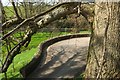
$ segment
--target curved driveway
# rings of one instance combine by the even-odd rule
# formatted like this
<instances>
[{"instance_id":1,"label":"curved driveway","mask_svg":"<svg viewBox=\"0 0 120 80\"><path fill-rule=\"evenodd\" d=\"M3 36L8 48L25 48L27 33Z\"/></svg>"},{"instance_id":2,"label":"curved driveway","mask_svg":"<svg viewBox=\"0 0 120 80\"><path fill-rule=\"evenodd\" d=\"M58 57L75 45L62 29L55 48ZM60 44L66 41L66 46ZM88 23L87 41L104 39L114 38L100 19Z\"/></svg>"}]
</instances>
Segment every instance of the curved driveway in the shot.
<instances>
[{"instance_id":1,"label":"curved driveway","mask_svg":"<svg viewBox=\"0 0 120 80\"><path fill-rule=\"evenodd\" d=\"M28 77L29 78L72 78L76 76L78 76L84 71L86 63L87 49L88 51L89 39L91 38L87 37L82 37L84 38L74 38L70 39L57 42L47 48L47 55L44 65L41 67L38 66Z\"/></svg>"}]
</instances>

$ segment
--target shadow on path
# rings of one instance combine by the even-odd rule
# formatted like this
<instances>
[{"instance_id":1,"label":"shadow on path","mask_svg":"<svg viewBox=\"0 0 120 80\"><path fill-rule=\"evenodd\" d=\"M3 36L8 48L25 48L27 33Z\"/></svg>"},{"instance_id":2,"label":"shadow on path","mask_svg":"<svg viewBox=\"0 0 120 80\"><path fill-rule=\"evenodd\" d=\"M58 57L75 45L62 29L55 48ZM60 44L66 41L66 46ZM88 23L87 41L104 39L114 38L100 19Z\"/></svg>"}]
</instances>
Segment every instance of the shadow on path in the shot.
<instances>
[{"instance_id":1,"label":"shadow on path","mask_svg":"<svg viewBox=\"0 0 120 80\"><path fill-rule=\"evenodd\" d=\"M81 39L77 41L74 40L74 43L73 42L72 40L66 41L68 40L61 41L58 43L56 43L51 46L47 49L47 55L46 60L43 66L41 67L38 66L35 71L31 73L28 77L29 78L72 78L76 76L78 76L85 70L86 64L86 59L88 47L89 42L89 38L88 37L83 41L81 41ZM87 44L83 46L78 42L80 41L85 43L83 44ZM76 43L75 45L72 44ZM77 44L79 43L79 45Z\"/></svg>"}]
</instances>

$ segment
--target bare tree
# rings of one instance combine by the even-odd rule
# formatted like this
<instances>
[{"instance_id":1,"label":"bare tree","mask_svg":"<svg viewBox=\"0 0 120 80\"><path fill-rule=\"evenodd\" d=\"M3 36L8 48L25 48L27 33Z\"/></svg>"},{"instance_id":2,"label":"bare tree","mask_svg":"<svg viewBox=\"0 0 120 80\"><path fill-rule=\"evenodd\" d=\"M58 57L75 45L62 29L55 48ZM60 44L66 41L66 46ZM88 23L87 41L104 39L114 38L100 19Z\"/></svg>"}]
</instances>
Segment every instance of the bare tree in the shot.
<instances>
[{"instance_id":1,"label":"bare tree","mask_svg":"<svg viewBox=\"0 0 120 80\"><path fill-rule=\"evenodd\" d=\"M12 62L13 58L18 54L20 53L21 49L22 45L23 46L27 47L29 43L31 40L32 35L36 33L38 29L40 29L44 27L54 21L60 19L60 18L70 14L76 13L78 12L77 5L79 5L79 3L77 2L64 2L66 3L62 3L58 4L51 8L47 10L46 11L26 19L19 18L10 20L2 24L4 25L2 25L3 31L10 28L11 26L15 26L12 30L5 34L4 33L3 37L0 39L4 41L5 40L15 33L15 32L19 31L19 29L24 27L24 28L28 29L27 32L27 33L21 41L12 48L11 49L8 53L2 67L2 72L6 72L9 66ZM84 9L81 9L81 15L85 16L86 18L89 15L89 13L88 15ZM14 10L16 10L15 13L17 17L19 16L17 11L15 8L17 7L14 7L14 2L13 4Z\"/></svg>"},{"instance_id":2,"label":"bare tree","mask_svg":"<svg viewBox=\"0 0 120 80\"><path fill-rule=\"evenodd\" d=\"M18 13L18 11L16 7L14 2L13 1L13 0L12 1L12 3L11 1L15 14L18 19L22 19L21 18Z\"/></svg>"}]
</instances>

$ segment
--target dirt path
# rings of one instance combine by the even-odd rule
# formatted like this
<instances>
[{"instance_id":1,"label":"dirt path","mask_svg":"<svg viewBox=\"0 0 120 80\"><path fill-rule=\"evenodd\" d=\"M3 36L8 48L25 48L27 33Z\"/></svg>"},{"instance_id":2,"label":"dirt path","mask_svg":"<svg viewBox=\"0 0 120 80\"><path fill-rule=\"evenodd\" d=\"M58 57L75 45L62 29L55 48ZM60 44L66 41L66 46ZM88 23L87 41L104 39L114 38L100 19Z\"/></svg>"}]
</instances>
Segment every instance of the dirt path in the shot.
<instances>
[{"instance_id":1,"label":"dirt path","mask_svg":"<svg viewBox=\"0 0 120 80\"><path fill-rule=\"evenodd\" d=\"M27 77L32 78L74 78L72 77L77 76L84 71L86 63L87 49L88 49L89 41L90 38L89 37L86 37L82 38L75 38L61 41L54 44L48 47L47 51L47 55L46 59L45 64L41 67L38 66L34 72Z\"/></svg>"}]
</instances>

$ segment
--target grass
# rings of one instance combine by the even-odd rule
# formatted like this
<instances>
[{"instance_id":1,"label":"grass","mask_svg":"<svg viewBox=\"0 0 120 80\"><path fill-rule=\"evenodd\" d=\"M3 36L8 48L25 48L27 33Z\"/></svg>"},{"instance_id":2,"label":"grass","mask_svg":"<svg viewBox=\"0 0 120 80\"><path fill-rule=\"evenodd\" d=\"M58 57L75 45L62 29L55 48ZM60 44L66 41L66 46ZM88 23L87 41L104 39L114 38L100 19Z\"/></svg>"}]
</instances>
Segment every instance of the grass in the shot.
<instances>
[{"instance_id":1,"label":"grass","mask_svg":"<svg viewBox=\"0 0 120 80\"><path fill-rule=\"evenodd\" d=\"M11 19L15 17L15 13L13 7L14 6L4 6L5 15L7 19L7 20ZM24 8L21 6L18 7L21 9L22 17L25 17L25 14L22 13L25 13ZM21 16L20 13L21 12L17 9L20 16Z\"/></svg>"},{"instance_id":2,"label":"grass","mask_svg":"<svg viewBox=\"0 0 120 80\"><path fill-rule=\"evenodd\" d=\"M13 7L14 6L4 6L5 15L7 20L11 19L15 17L15 13ZM23 18L27 17L26 16L25 12L25 8L22 6L17 6L17 10L19 15ZM38 13L34 11L37 11L33 9L37 6L34 6L31 14L29 8L27 9L27 13L30 15L34 15ZM41 10L44 11L48 8L52 6L50 6L48 7L44 5L45 6L40 6L42 7ZM18 8L19 8L19 9L18 10ZM30 17L30 16L29 15L29 17Z\"/></svg>"},{"instance_id":3,"label":"grass","mask_svg":"<svg viewBox=\"0 0 120 80\"><path fill-rule=\"evenodd\" d=\"M28 47L24 49L26 50L24 51L20 54L19 54L14 58L13 62L9 67L7 71L7 74L8 78L12 78L12 77L16 78L21 77L21 74L19 72L20 68L21 68L25 65L30 61L37 51L38 50L37 46L42 42L54 36L58 36L56 35L54 35L50 36L52 35L48 32L44 32L42 33L38 33L32 36L32 38L30 43ZM4 77L4 74L0 74L0 78ZM67 34L63 32L64 33L60 33L62 34L60 35ZM19 35L17 34L16 34L17 36Z\"/></svg>"},{"instance_id":4,"label":"grass","mask_svg":"<svg viewBox=\"0 0 120 80\"><path fill-rule=\"evenodd\" d=\"M5 14L8 19L13 17L14 15L13 7L11 6L7 7L9 6L4 6Z\"/></svg>"},{"instance_id":5,"label":"grass","mask_svg":"<svg viewBox=\"0 0 120 80\"><path fill-rule=\"evenodd\" d=\"M20 69L30 61L37 51L38 50L37 46L44 41L50 38L55 36L68 34L70 34L66 32L56 33L52 33L52 36L50 33L46 32L40 33L41 32L37 33L34 35L33 36L30 43L28 47L23 49L23 50L20 55L19 53L14 59L13 62L9 67L7 71L7 77L10 78L21 78L22 77L20 73L19 72ZM11 6L8 7L6 6L4 7L7 18L8 19L9 19L14 17L14 14L13 7ZM81 31L80 33L82 34L89 33L91 32L89 31ZM4 74L0 74L0 80L4 77ZM22 7L21 8L21 9L23 12L24 14L24 11ZM19 36L19 34L15 34L15 36ZM2 49L5 49L5 47L2 47Z\"/></svg>"},{"instance_id":6,"label":"grass","mask_svg":"<svg viewBox=\"0 0 120 80\"><path fill-rule=\"evenodd\" d=\"M36 51L37 53L37 48L33 48L29 50L27 50L25 51L15 57L13 62L8 69L7 74L7 76L16 78L17 77L21 77L20 73L19 72L20 68L26 65L26 63L27 63L31 60L35 53ZM15 65L13 65L14 62Z\"/></svg>"},{"instance_id":7,"label":"grass","mask_svg":"<svg viewBox=\"0 0 120 80\"><path fill-rule=\"evenodd\" d=\"M38 50L37 46L44 41L50 38L55 36L69 34L66 32L64 32L56 34L53 33L52 36L50 33L46 32L40 33L40 32L34 35L33 36L29 45L26 49L26 50L22 52L22 53L17 55L14 59L13 62L9 67L7 71L7 74L8 78L21 78L22 77L20 73L19 74L19 70L31 60L37 51ZM81 31L80 33L82 34L89 33L91 32L89 31ZM4 76L4 74L0 74L0 78L3 78Z\"/></svg>"}]
</instances>

